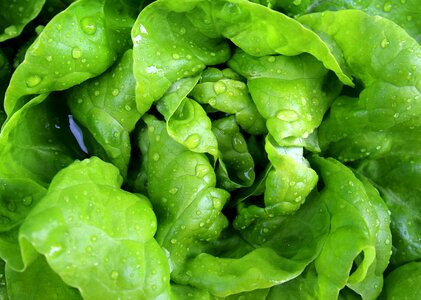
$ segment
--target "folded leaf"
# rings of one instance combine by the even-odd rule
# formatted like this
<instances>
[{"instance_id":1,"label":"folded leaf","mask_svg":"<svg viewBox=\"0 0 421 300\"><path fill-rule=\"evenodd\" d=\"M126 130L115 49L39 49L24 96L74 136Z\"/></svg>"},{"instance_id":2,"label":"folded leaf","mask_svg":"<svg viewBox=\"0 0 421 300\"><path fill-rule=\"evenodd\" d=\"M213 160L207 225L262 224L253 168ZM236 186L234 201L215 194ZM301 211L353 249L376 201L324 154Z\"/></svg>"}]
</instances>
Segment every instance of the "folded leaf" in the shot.
<instances>
[{"instance_id":1,"label":"folded leaf","mask_svg":"<svg viewBox=\"0 0 421 300\"><path fill-rule=\"evenodd\" d=\"M129 136L140 116L135 107L135 83L132 70L133 65L132 60L132 51L128 50L114 66L102 75L70 89L66 93L66 97L72 113L77 122L86 128L91 134L95 140L105 152L105 157L102 157L101 153L92 149L88 149L89 153L100 157L111 162L119 168L122 175L126 176L131 153L130 136Z\"/></svg>"},{"instance_id":2,"label":"folded leaf","mask_svg":"<svg viewBox=\"0 0 421 300\"><path fill-rule=\"evenodd\" d=\"M131 10L125 7L129 3L122 3L109 0L82 0L76 2L54 17L48 24L26 52L25 59L14 72L6 93L5 102L5 110L9 118L21 107L27 102L28 95L37 94L66 89L98 75L107 69L130 44L130 32L136 8Z\"/></svg>"},{"instance_id":3,"label":"folded leaf","mask_svg":"<svg viewBox=\"0 0 421 300\"><path fill-rule=\"evenodd\" d=\"M142 154L148 156L146 171L148 176L147 187L148 194L157 216L159 225L156 237L161 246L167 251L172 268L172 279L180 283L186 283L177 281L180 276L180 270L187 257L201 252L206 243L217 238L223 228L227 227L227 221L221 211L230 194L224 190L215 187L216 183L216 177L211 164L205 154L192 152L187 148L173 140L166 131L165 123L149 115L143 118L148 126L147 131L143 132L140 138L141 144L148 144L140 147L148 152Z\"/></svg>"},{"instance_id":4,"label":"folded leaf","mask_svg":"<svg viewBox=\"0 0 421 300\"><path fill-rule=\"evenodd\" d=\"M156 218L146 197L129 193L120 189L122 179L117 168L93 156L88 160L76 162L61 171L54 177L47 194L30 213L20 228L19 239L24 256L34 249L46 257L48 264L68 285L78 288L84 299L148 299L165 298L170 294L169 267L165 254L153 237L157 227Z\"/></svg>"},{"instance_id":5,"label":"folded leaf","mask_svg":"<svg viewBox=\"0 0 421 300\"><path fill-rule=\"evenodd\" d=\"M77 300L81 300L82 298L78 291L64 283L57 273L51 270L44 257L40 256L23 272L18 272L6 267L6 280L10 283L8 286L8 299L12 300L27 299L56 299Z\"/></svg>"},{"instance_id":6,"label":"folded leaf","mask_svg":"<svg viewBox=\"0 0 421 300\"><path fill-rule=\"evenodd\" d=\"M344 83L353 85L349 77L343 72L337 60L328 47L313 31L309 30L296 21L284 15L257 4L241 0L209 1L164 1L155 1L143 10L136 21L132 33L132 37L134 44L134 66L137 83L136 98L138 111L143 114L150 108L153 102L161 98L170 86L179 79L199 74L208 65L215 65L227 61L230 55L230 49L229 40L247 53L254 56L260 56L277 54L296 55L306 52L311 54L323 63L327 69L333 70Z\"/></svg>"},{"instance_id":7,"label":"folded leaf","mask_svg":"<svg viewBox=\"0 0 421 300\"><path fill-rule=\"evenodd\" d=\"M192 151L200 153L208 153L216 157L218 156L218 143L216 138L211 129L211 121L206 112L197 102L186 97L190 92L199 79L199 77L182 78L173 84L162 98L157 103L157 110L165 116L167 131L172 138Z\"/></svg>"},{"instance_id":8,"label":"folded leaf","mask_svg":"<svg viewBox=\"0 0 421 300\"><path fill-rule=\"evenodd\" d=\"M9 1L4 1L0 2L0 42L13 38L19 35L23 30L26 25L36 17L40 12L46 1L44 0L39 0L29 1L19 0L11 2Z\"/></svg>"}]
</instances>

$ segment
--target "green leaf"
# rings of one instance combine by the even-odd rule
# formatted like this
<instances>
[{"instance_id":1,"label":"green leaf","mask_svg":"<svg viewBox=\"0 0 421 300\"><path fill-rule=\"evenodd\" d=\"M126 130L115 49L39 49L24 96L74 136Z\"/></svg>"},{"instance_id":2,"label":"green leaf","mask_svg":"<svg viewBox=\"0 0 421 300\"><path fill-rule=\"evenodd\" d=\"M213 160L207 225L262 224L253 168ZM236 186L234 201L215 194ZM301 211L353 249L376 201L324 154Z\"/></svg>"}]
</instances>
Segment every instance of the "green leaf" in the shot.
<instances>
[{"instance_id":1,"label":"green leaf","mask_svg":"<svg viewBox=\"0 0 421 300\"><path fill-rule=\"evenodd\" d=\"M317 195L308 200L296 214L289 216L275 216L265 222L265 227L260 231L253 231L249 228L241 231L241 236L246 240L235 241L231 244L222 244L216 249L223 250L229 253L219 253L213 248L216 255L202 253L187 261L185 268L189 279L189 283L200 288L207 288L214 295L222 297L252 290L268 288L288 281L300 275L308 264L312 262L318 255L329 231L329 215L324 203L319 201Z\"/></svg>"},{"instance_id":2,"label":"green leaf","mask_svg":"<svg viewBox=\"0 0 421 300\"><path fill-rule=\"evenodd\" d=\"M355 91L349 96L341 96L333 103L329 115L319 128L319 139L324 155L335 157L342 161L351 164L376 183L391 211L394 252L392 262L397 264L421 258L421 247L419 239L421 232L418 211L411 208L419 206L421 195L418 182L420 177L419 171L421 144L421 125L419 116L421 111L420 73L416 71L421 67L421 46L401 28L389 20L379 17L372 17L362 12L350 11L327 12L299 17L301 21L317 31L330 36L341 49L350 71L362 84L363 88L361 92ZM356 39L362 41L357 44L350 42ZM337 28L348 28L344 31L338 31Z\"/></svg>"},{"instance_id":3,"label":"green leaf","mask_svg":"<svg viewBox=\"0 0 421 300\"><path fill-rule=\"evenodd\" d=\"M192 151L200 153L208 153L215 157L218 157L218 142L211 128L212 124L210 119L202 106L192 99L186 98L200 77L193 77L191 78L183 78L173 84L162 98L157 103L157 109L165 117L167 132L174 140L183 145Z\"/></svg>"},{"instance_id":4,"label":"green leaf","mask_svg":"<svg viewBox=\"0 0 421 300\"><path fill-rule=\"evenodd\" d=\"M128 50L116 64L105 73L67 91L66 96L71 112L78 123L88 130L96 141L105 152L104 158L99 152L94 149L88 149L91 155L99 156L103 159L112 163L120 169L121 174L125 177L127 173L131 153L130 134L140 117L135 107L135 83L132 71L132 51Z\"/></svg>"},{"instance_id":5,"label":"green leaf","mask_svg":"<svg viewBox=\"0 0 421 300\"><path fill-rule=\"evenodd\" d=\"M68 114L68 110L58 102L60 96L56 94L47 95L47 93L34 98L7 121L2 130L0 137L0 155L2 158L2 163L0 167L0 174L9 178L18 178L26 180L32 180L44 186L48 185L52 178L57 172L57 171L71 163L76 158L80 158L80 149L69 128Z\"/></svg>"},{"instance_id":6,"label":"green leaf","mask_svg":"<svg viewBox=\"0 0 421 300\"><path fill-rule=\"evenodd\" d=\"M389 19L403 28L415 39L420 43L421 39L420 21L421 11L419 4L416 0L390 0L386 1L380 0L360 1L354 0L337 0L333 1L329 0L327 1L314 1L314 5L311 6L311 12L321 12L329 10L336 11L338 10L353 9L359 10L373 16L381 16Z\"/></svg>"},{"instance_id":7,"label":"green leaf","mask_svg":"<svg viewBox=\"0 0 421 300\"><path fill-rule=\"evenodd\" d=\"M208 104L213 108L222 112L235 115L237 123L247 132L254 135L263 134L267 132L265 121L259 113L248 92L246 84L238 79L229 78L224 74L230 75L234 73L231 69L226 69L222 71L212 68L208 68L203 72L201 82L195 86L190 95L192 97L199 102L203 104Z\"/></svg>"},{"instance_id":8,"label":"green leaf","mask_svg":"<svg viewBox=\"0 0 421 300\"><path fill-rule=\"evenodd\" d=\"M74 3L65 10L58 14L50 21L25 54L25 59L14 72L5 96L5 110L9 118L27 101L28 95L45 93L52 91L63 90L78 84L105 71L130 44L130 32L133 21L134 9L128 14L128 8L122 3L109 0L82 0Z\"/></svg>"},{"instance_id":9,"label":"green leaf","mask_svg":"<svg viewBox=\"0 0 421 300\"><path fill-rule=\"evenodd\" d=\"M148 176L147 181L147 190L158 219L158 230L156 236L158 242L168 253L172 268L171 278L177 282L180 276L180 270L187 257L202 251L204 246L210 241L215 240L219 235L222 229L227 226L227 221L221 211L230 194L224 190L215 187L216 183L216 177L211 164L205 154L197 153L191 151L171 138L166 131L165 123L147 114L144 119L148 126L146 131L141 134L140 141L145 145L141 146L142 154L148 156L146 170Z\"/></svg>"},{"instance_id":10,"label":"green leaf","mask_svg":"<svg viewBox=\"0 0 421 300\"><path fill-rule=\"evenodd\" d=\"M385 280L385 283L381 298L386 300L393 299L400 299L405 300L416 299L421 297L421 289L418 283L420 282L421 278L421 262L415 262L415 261L403 265L397 268L390 273L388 275Z\"/></svg>"},{"instance_id":11,"label":"green leaf","mask_svg":"<svg viewBox=\"0 0 421 300\"><path fill-rule=\"evenodd\" d=\"M188 77L198 74L208 65L214 65L222 63L228 60L230 53L229 40L249 54L255 56L260 56L277 54L296 55L306 52L311 54L324 63L326 68L333 70L344 83L352 85L351 81L341 68L337 60L327 46L315 33L289 17L259 5L245 1L237 0L208 2L208 1L164 1L155 1L141 12L133 28L132 37L134 44L134 66L137 83L136 99L138 110L143 114L150 108L153 102L161 98L172 83L184 77Z\"/></svg>"},{"instance_id":12,"label":"green leaf","mask_svg":"<svg viewBox=\"0 0 421 300\"><path fill-rule=\"evenodd\" d=\"M383 281L383 273L387 266L391 253L391 246L390 219L387 208L377 191L365 180L361 181L346 167L334 159L323 159L319 157L313 157L312 162L317 168L325 186L320 196L326 204L331 215L330 233L319 256L315 261L315 269L317 273L317 288L320 299L330 299L337 298L340 290L347 286L357 292L365 299L375 299L380 294Z\"/></svg>"},{"instance_id":13,"label":"green leaf","mask_svg":"<svg viewBox=\"0 0 421 300\"><path fill-rule=\"evenodd\" d=\"M37 0L29 1L20 0L12 2L6 1L0 1L0 42L2 42L20 35L26 25L36 17L40 12L46 1L44 0Z\"/></svg>"},{"instance_id":14,"label":"green leaf","mask_svg":"<svg viewBox=\"0 0 421 300\"><path fill-rule=\"evenodd\" d=\"M24 256L32 248L45 256L49 265L68 285L78 288L84 299L114 299L118 298L131 299L145 299L166 298L169 293L169 268L166 256L153 237L157 227L156 219L149 202L145 196L132 194L120 189L122 179L117 168L94 157L88 160L76 162L61 171L54 177L47 194L31 212L21 226L19 238Z\"/></svg>"},{"instance_id":15,"label":"green leaf","mask_svg":"<svg viewBox=\"0 0 421 300\"><path fill-rule=\"evenodd\" d=\"M242 51L237 51L228 63L233 69L246 78L249 90L257 109L266 121L268 131L280 146L298 146L305 147L312 151L318 151L318 146L312 135L321 122L324 115L334 98L339 93L341 85L338 81L331 77L323 65L313 57L309 55L302 55L290 57L284 56L274 56L254 57Z\"/></svg>"},{"instance_id":16,"label":"green leaf","mask_svg":"<svg viewBox=\"0 0 421 300\"><path fill-rule=\"evenodd\" d=\"M255 179L254 162L252 157L248 151L246 142L238 126L234 116L230 116L213 121L212 126L212 130L217 138L219 154L218 163L216 170L217 180L219 185L228 191L243 187L248 187L252 185Z\"/></svg>"},{"instance_id":17,"label":"green leaf","mask_svg":"<svg viewBox=\"0 0 421 300\"><path fill-rule=\"evenodd\" d=\"M78 300L82 298L77 290L65 284L58 274L51 270L44 257L40 256L23 272L18 272L6 267L6 279L8 283L8 290L9 296L7 299L13 300L26 299L55 299Z\"/></svg>"}]
</instances>

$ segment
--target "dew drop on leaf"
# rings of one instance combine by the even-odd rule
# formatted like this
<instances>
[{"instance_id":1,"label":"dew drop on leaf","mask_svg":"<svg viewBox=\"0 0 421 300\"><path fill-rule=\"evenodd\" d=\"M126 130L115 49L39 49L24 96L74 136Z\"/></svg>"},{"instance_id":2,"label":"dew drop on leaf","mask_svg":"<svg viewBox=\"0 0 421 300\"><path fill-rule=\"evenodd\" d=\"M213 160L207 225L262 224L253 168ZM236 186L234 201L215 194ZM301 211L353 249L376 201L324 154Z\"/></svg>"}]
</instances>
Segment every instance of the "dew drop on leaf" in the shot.
<instances>
[{"instance_id":1,"label":"dew drop on leaf","mask_svg":"<svg viewBox=\"0 0 421 300\"><path fill-rule=\"evenodd\" d=\"M86 17L81 20L81 27L83 32L89 35L94 35L97 29L96 23L93 18L87 17Z\"/></svg>"},{"instance_id":2,"label":"dew drop on leaf","mask_svg":"<svg viewBox=\"0 0 421 300\"><path fill-rule=\"evenodd\" d=\"M227 88L225 84L226 83L224 83L220 81L219 81L215 83L213 89L214 87L214 90L216 94L221 94L225 92Z\"/></svg>"},{"instance_id":3,"label":"dew drop on leaf","mask_svg":"<svg viewBox=\"0 0 421 300\"><path fill-rule=\"evenodd\" d=\"M190 137L189 135L185 141L185 144L188 148L193 149L197 147L200 143L200 138L199 134L191 134Z\"/></svg>"},{"instance_id":4,"label":"dew drop on leaf","mask_svg":"<svg viewBox=\"0 0 421 300\"><path fill-rule=\"evenodd\" d=\"M277 112L276 117L280 120L288 122L292 122L298 120L299 116L299 115L296 111L292 110L281 110Z\"/></svg>"},{"instance_id":5,"label":"dew drop on leaf","mask_svg":"<svg viewBox=\"0 0 421 300\"><path fill-rule=\"evenodd\" d=\"M75 59L80 59L78 58L82 57L83 54L81 50L77 47L76 47L72 49L72 57Z\"/></svg>"},{"instance_id":6,"label":"dew drop on leaf","mask_svg":"<svg viewBox=\"0 0 421 300\"><path fill-rule=\"evenodd\" d=\"M22 200L22 204L25 206L30 206L32 204L33 200L34 199L30 196L26 196L28 197L24 197Z\"/></svg>"},{"instance_id":7,"label":"dew drop on leaf","mask_svg":"<svg viewBox=\"0 0 421 300\"><path fill-rule=\"evenodd\" d=\"M40 76L36 75L31 75L33 76L29 76L26 81L26 85L28 88L32 88L38 85L42 80Z\"/></svg>"}]
</instances>

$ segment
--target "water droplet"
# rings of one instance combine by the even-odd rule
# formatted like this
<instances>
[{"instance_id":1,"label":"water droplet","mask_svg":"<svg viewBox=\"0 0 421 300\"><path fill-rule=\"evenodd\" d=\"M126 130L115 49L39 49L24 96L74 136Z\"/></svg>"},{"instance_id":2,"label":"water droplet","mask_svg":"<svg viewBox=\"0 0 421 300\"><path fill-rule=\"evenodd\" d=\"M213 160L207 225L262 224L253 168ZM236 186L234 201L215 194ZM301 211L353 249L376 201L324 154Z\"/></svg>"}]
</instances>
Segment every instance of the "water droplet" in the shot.
<instances>
[{"instance_id":1,"label":"water droplet","mask_svg":"<svg viewBox=\"0 0 421 300\"><path fill-rule=\"evenodd\" d=\"M203 213L199 210L197 210L196 213L196 215L201 215Z\"/></svg>"},{"instance_id":2,"label":"water droplet","mask_svg":"<svg viewBox=\"0 0 421 300\"><path fill-rule=\"evenodd\" d=\"M394 118L398 118L400 114L398 112L393 115Z\"/></svg>"},{"instance_id":3,"label":"water droplet","mask_svg":"<svg viewBox=\"0 0 421 300\"><path fill-rule=\"evenodd\" d=\"M187 138L184 142L187 148L192 149L196 148L200 143L200 138L199 134L191 134L191 135L187 137Z\"/></svg>"},{"instance_id":4,"label":"water droplet","mask_svg":"<svg viewBox=\"0 0 421 300\"><path fill-rule=\"evenodd\" d=\"M409 15L406 17L407 21L412 21L413 17L410 15Z\"/></svg>"},{"instance_id":5,"label":"water droplet","mask_svg":"<svg viewBox=\"0 0 421 300\"><path fill-rule=\"evenodd\" d=\"M292 110L287 110L287 109L285 110L280 110L276 115L277 118L283 121L290 122L292 122L298 120L299 116L299 115L296 111Z\"/></svg>"},{"instance_id":6,"label":"water droplet","mask_svg":"<svg viewBox=\"0 0 421 300\"><path fill-rule=\"evenodd\" d=\"M47 61L51 62L53 59L53 57L51 56L47 56L46 59Z\"/></svg>"},{"instance_id":7,"label":"water droplet","mask_svg":"<svg viewBox=\"0 0 421 300\"><path fill-rule=\"evenodd\" d=\"M232 141L232 145L234 150L240 153L246 152L247 151L247 147L245 141L243 137L240 133L238 133L233 137Z\"/></svg>"},{"instance_id":8,"label":"water droplet","mask_svg":"<svg viewBox=\"0 0 421 300\"><path fill-rule=\"evenodd\" d=\"M112 92L113 97L114 96L117 96L118 95L120 91L118 89L114 89Z\"/></svg>"},{"instance_id":9,"label":"water droplet","mask_svg":"<svg viewBox=\"0 0 421 300\"><path fill-rule=\"evenodd\" d=\"M75 59L77 59L83 56L81 55L83 54L81 50L77 47L76 47L72 49L72 57Z\"/></svg>"},{"instance_id":10,"label":"water droplet","mask_svg":"<svg viewBox=\"0 0 421 300\"><path fill-rule=\"evenodd\" d=\"M301 4L302 0L294 0L293 3L294 5L299 6Z\"/></svg>"},{"instance_id":11,"label":"water droplet","mask_svg":"<svg viewBox=\"0 0 421 300\"><path fill-rule=\"evenodd\" d=\"M91 248L93 247L90 246L86 247L86 251L89 253L91 253L93 249Z\"/></svg>"},{"instance_id":12,"label":"water droplet","mask_svg":"<svg viewBox=\"0 0 421 300\"><path fill-rule=\"evenodd\" d=\"M202 178L208 174L210 170L208 166L204 164L197 164L195 170L195 175L200 178Z\"/></svg>"},{"instance_id":13,"label":"water droplet","mask_svg":"<svg viewBox=\"0 0 421 300\"><path fill-rule=\"evenodd\" d=\"M12 25L4 29L4 33L7 35L13 36L17 34L18 34L18 30L17 30L16 26Z\"/></svg>"},{"instance_id":14,"label":"water droplet","mask_svg":"<svg viewBox=\"0 0 421 300\"><path fill-rule=\"evenodd\" d=\"M152 158L154 161L158 161L160 157L159 153L154 153L152 157Z\"/></svg>"},{"instance_id":15,"label":"water droplet","mask_svg":"<svg viewBox=\"0 0 421 300\"><path fill-rule=\"evenodd\" d=\"M28 197L24 197L22 200L22 204L25 206L30 206L32 204L33 200L32 196L26 196Z\"/></svg>"},{"instance_id":16,"label":"water droplet","mask_svg":"<svg viewBox=\"0 0 421 300\"><path fill-rule=\"evenodd\" d=\"M16 211L17 207L15 202L11 201L12 202L9 202L7 206L8 210L12 212Z\"/></svg>"},{"instance_id":17,"label":"water droplet","mask_svg":"<svg viewBox=\"0 0 421 300\"><path fill-rule=\"evenodd\" d=\"M214 198L212 199L213 205L213 207L216 209L222 208L221 207L222 204L220 199L218 198Z\"/></svg>"},{"instance_id":18,"label":"water droplet","mask_svg":"<svg viewBox=\"0 0 421 300\"><path fill-rule=\"evenodd\" d=\"M386 245L389 245L390 244L390 240L388 239L386 239L385 242Z\"/></svg>"},{"instance_id":19,"label":"water droplet","mask_svg":"<svg viewBox=\"0 0 421 300\"><path fill-rule=\"evenodd\" d=\"M180 59L180 55L176 53L172 54L173 59L177 59L176 60Z\"/></svg>"},{"instance_id":20,"label":"water droplet","mask_svg":"<svg viewBox=\"0 0 421 300\"><path fill-rule=\"evenodd\" d=\"M392 4L389 2L385 2L384 6L383 7L384 12L390 12L392 9Z\"/></svg>"},{"instance_id":21,"label":"water droplet","mask_svg":"<svg viewBox=\"0 0 421 300\"><path fill-rule=\"evenodd\" d=\"M80 24L83 32L89 35L94 35L97 29L96 23L94 19L89 17L86 17L82 19Z\"/></svg>"},{"instance_id":22,"label":"water droplet","mask_svg":"<svg viewBox=\"0 0 421 300\"><path fill-rule=\"evenodd\" d=\"M273 56L269 56L267 60L268 60L268 62L272 63L276 61L276 58Z\"/></svg>"},{"instance_id":23,"label":"water droplet","mask_svg":"<svg viewBox=\"0 0 421 300\"><path fill-rule=\"evenodd\" d=\"M127 103L125 106L125 110L128 111L129 111L133 108L129 105Z\"/></svg>"},{"instance_id":24,"label":"water droplet","mask_svg":"<svg viewBox=\"0 0 421 300\"><path fill-rule=\"evenodd\" d=\"M385 38L381 41L381 47L383 48L387 48L388 47L390 42Z\"/></svg>"},{"instance_id":25,"label":"water droplet","mask_svg":"<svg viewBox=\"0 0 421 300\"><path fill-rule=\"evenodd\" d=\"M224 82L220 81L219 81L215 83L213 89L214 87L214 90L216 94L221 94L225 92L227 88Z\"/></svg>"},{"instance_id":26,"label":"water droplet","mask_svg":"<svg viewBox=\"0 0 421 300\"><path fill-rule=\"evenodd\" d=\"M112 272L110 276L113 280L114 280L118 279L119 275L120 274L116 271L112 271Z\"/></svg>"},{"instance_id":27,"label":"water droplet","mask_svg":"<svg viewBox=\"0 0 421 300\"><path fill-rule=\"evenodd\" d=\"M36 75L31 75L33 76L29 76L26 81L26 85L28 88L32 88L38 85L39 83L40 85L41 80L42 80L40 76Z\"/></svg>"},{"instance_id":28,"label":"water droplet","mask_svg":"<svg viewBox=\"0 0 421 300\"><path fill-rule=\"evenodd\" d=\"M170 240L171 244L176 244L177 242L177 240L173 238L173 239Z\"/></svg>"},{"instance_id":29,"label":"water droplet","mask_svg":"<svg viewBox=\"0 0 421 300\"><path fill-rule=\"evenodd\" d=\"M186 33L186 28L182 27L181 27L179 31L180 34L183 35Z\"/></svg>"},{"instance_id":30,"label":"water droplet","mask_svg":"<svg viewBox=\"0 0 421 300\"><path fill-rule=\"evenodd\" d=\"M174 187L175 188L171 188L169 191L169 193L173 195L177 193L178 192L178 188Z\"/></svg>"},{"instance_id":31,"label":"water droplet","mask_svg":"<svg viewBox=\"0 0 421 300\"><path fill-rule=\"evenodd\" d=\"M99 96L100 95L100 91L98 90L97 89L94 93L95 96Z\"/></svg>"}]
</instances>

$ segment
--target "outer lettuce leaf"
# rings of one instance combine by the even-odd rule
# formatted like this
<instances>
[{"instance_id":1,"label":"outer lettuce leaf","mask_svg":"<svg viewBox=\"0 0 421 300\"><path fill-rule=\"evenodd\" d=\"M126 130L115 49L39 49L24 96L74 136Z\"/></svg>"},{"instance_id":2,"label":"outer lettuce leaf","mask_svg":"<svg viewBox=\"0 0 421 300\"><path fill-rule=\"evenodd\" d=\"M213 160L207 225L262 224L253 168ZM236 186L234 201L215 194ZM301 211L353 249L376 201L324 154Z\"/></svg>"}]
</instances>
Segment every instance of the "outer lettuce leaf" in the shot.
<instances>
[{"instance_id":1,"label":"outer lettuce leaf","mask_svg":"<svg viewBox=\"0 0 421 300\"><path fill-rule=\"evenodd\" d=\"M392 222L391 227L393 235L393 254L391 262L396 265L412 261L421 257L421 214L419 210L421 203L421 188L419 183L421 182L421 158L419 154L421 152L421 148L415 145L421 145L421 140L412 140L414 151L418 151L418 155L391 155L383 158L368 160L361 163L358 170L366 176L372 179L376 184L392 213ZM413 137L411 136L404 140L407 142Z\"/></svg>"},{"instance_id":2,"label":"outer lettuce leaf","mask_svg":"<svg viewBox=\"0 0 421 300\"><path fill-rule=\"evenodd\" d=\"M215 109L230 114L234 114L237 122L242 129L253 135L263 134L267 132L264 119L258 112L254 103L251 98L246 85L241 79L226 77L236 73L229 69L225 69L221 71L214 68L208 68L203 72L201 82L195 86L190 95L196 100L203 104L208 104ZM237 75L236 77L241 77Z\"/></svg>"},{"instance_id":3,"label":"outer lettuce leaf","mask_svg":"<svg viewBox=\"0 0 421 300\"><path fill-rule=\"evenodd\" d=\"M273 288L270 293L268 299L338 299L340 291L346 287L351 289L360 295L364 299L376 299L382 290L383 278L383 273L388 265L391 252L391 246L390 217L386 206L376 190L362 177L358 178L345 166L331 158L327 159L313 157L312 161L317 168L324 184L324 188L320 193L320 199L327 207L330 214L330 231L322 248L320 254L302 275L291 281ZM351 295L354 293L345 293Z\"/></svg>"},{"instance_id":4,"label":"outer lettuce leaf","mask_svg":"<svg viewBox=\"0 0 421 300\"><path fill-rule=\"evenodd\" d=\"M125 177L127 173L131 152L130 138L129 134L134 129L136 122L141 118L135 107L135 83L132 71L132 51L128 50L116 64L105 73L99 76L69 90L66 94L67 99L72 113L77 122L86 128L94 138L105 151L105 157L100 157L111 162L120 169L121 174ZM102 156L94 149L88 149L91 155Z\"/></svg>"},{"instance_id":5,"label":"outer lettuce leaf","mask_svg":"<svg viewBox=\"0 0 421 300\"><path fill-rule=\"evenodd\" d=\"M332 37L342 50L346 62L352 74L362 82L363 89L357 97L343 96L335 101L331 108L330 115L320 126L319 139L325 155L333 156L344 162L351 162L377 184L392 213L392 226L394 249L393 262L398 264L421 257L421 248L419 238L421 234L421 225L418 209L411 209L419 206L421 195L419 184L421 162L419 155L421 148L421 125L419 116L421 112L421 74L418 70L421 66L421 46L401 28L387 19L369 16L359 11L338 11L304 16L299 19L316 30ZM356 39L360 40L358 46L349 42ZM346 32L337 29L347 27Z\"/></svg>"},{"instance_id":6,"label":"outer lettuce leaf","mask_svg":"<svg viewBox=\"0 0 421 300\"><path fill-rule=\"evenodd\" d=\"M296 277L318 256L329 229L329 215L325 205L315 197L311 199L295 214L290 216L274 217L265 223L266 227L259 232L253 232L247 229L240 233L245 240L233 239L232 243L217 245L218 252L213 248L211 254L202 253L186 262L186 273L189 277L189 283L200 288L207 288L213 294L219 296L225 296L241 292L267 288L289 281Z\"/></svg>"},{"instance_id":7,"label":"outer lettuce leaf","mask_svg":"<svg viewBox=\"0 0 421 300\"><path fill-rule=\"evenodd\" d=\"M334 1L328 0L326 1L312 1L315 3L310 8L310 12L322 12L328 10L334 10L332 11L347 9L355 9L363 11L368 14L374 16L378 15L387 18L391 20L403 28L415 39L420 43L421 41L421 32L420 28L421 22L421 9L418 0L391 0L387 1L379 0L362 1L354 0L336 0Z\"/></svg>"},{"instance_id":8,"label":"outer lettuce leaf","mask_svg":"<svg viewBox=\"0 0 421 300\"><path fill-rule=\"evenodd\" d=\"M25 26L37 16L40 12L46 1L44 0L37 0L29 1L20 0L16 1L0 1L0 42L13 38L19 35L23 30Z\"/></svg>"},{"instance_id":9,"label":"outer lettuce leaf","mask_svg":"<svg viewBox=\"0 0 421 300\"><path fill-rule=\"evenodd\" d=\"M46 187L57 172L57 171L71 163L74 159L79 157L78 145L69 128L67 109L57 102L59 95L55 94L49 95L44 94L34 98L29 102L4 125L0 135L0 155L2 159L2 163L0 166L0 174L5 177L32 180Z\"/></svg>"},{"instance_id":10,"label":"outer lettuce leaf","mask_svg":"<svg viewBox=\"0 0 421 300\"><path fill-rule=\"evenodd\" d=\"M133 14L136 14L136 9L125 6L129 4L125 2L106 0L82 0L74 3L65 10L55 16L48 24L26 52L25 59L14 72L5 96L5 111L9 117L27 102L28 95L37 94L66 89L80 83L105 71L130 44L130 37L129 32L133 24Z\"/></svg>"},{"instance_id":11,"label":"outer lettuce leaf","mask_svg":"<svg viewBox=\"0 0 421 300\"><path fill-rule=\"evenodd\" d=\"M26 263L30 261L34 249L45 256L49 265L68 285L78 288L84 299L146 299L167 298L170 292L169 267L165 254L153 237L157 227L156 218L146 197L129 193L120 189L122 179L117 168L94 157L88 160L74 163L61 171L54 177L47 194L30 213L22 225L19 234L19 240Z\"/></svg>"},{"instance_id":12,"label":"outer lettuce leaf","mask_svg":"<svg viewBox=\"0 0 421 300\"><path fill-rule=\"evenodd\" d=\"M172 83L181 78L195 75L204 69L206 65L213 65L225 62L229 57L230 53L229 40L250 55L259 56L278 54L297 55L306 52L311 54L321 61L327 69L333 70L344 83L352 85L351 81L340 67L338 61L327 46L313 31L309 30L296 21L284 15L257 4L239 0L221 1L164 1L153 2L141 12L133 28L132 37L134 44L134 65L137 84L136 98L138 110L143 114L150 108L153 102L161 98Z\"/></svg>"},{"instance_id":13,"label":"outer lettuce leaf","mask_svg":"<svg viewBox=\"0 0 421 300\"><path fill-rule=\"evenodd\" d=\"M68 127L68 111L57 102L56 95L41 95L28 102L24 107L11 117L0 133L0 155L1 159L0 170L0 255L8 264L12 268L19 269L24 268L18 244L18 232L20 225L34 206L46 194L46 187L57 172L62 168L73 162L74 158L80 158L77 142L73 137Z\"/></svg>"},{"instance_id":14,"label":"outer lettuce leaf","mask_svg":"<svg viewBox=\"0 0 421 300\"><path fill-rule=\"evenodd\" d=\"M198 102L186 97L190 92L198 81L200 77L182 78L173 84L162 98L157 103L157 110L162 113L166 120L168 134L176 141L192 151L200 153L208 153L216 157L218 156L218 142L214 134L211 129L212 125L211 121L206 112Z\"/></svg>"},{"instance_id":15,"label":"outer lettuce leaf","mask_svg":"<svg viewBox=\"0 0 421 300\"><path fill-rule=\"evenodd\" d=\"M51 270L44 257L40 256L23 272L18 272L6 267L6 278L9 283L8 288L8 299L12 300L27 299L55 299L78 300L82 298L77 290L65 284L61 278L56 273Z\"/></svg>"},{"instance_id":16,"label":"outer lettuce leaf","mask_svg":"<svg viewBox=\"0 0 421 300\"><path fill-rule=\"evenodd\" d=\"M417 299L421 297L421 288L419 284L421 277L421 262L415 262L415 261L403 265L394 270L388 274L387 278L385 279L385 283L381 298L386 300L391 299Z\"/></svg>"}]
</instances>

